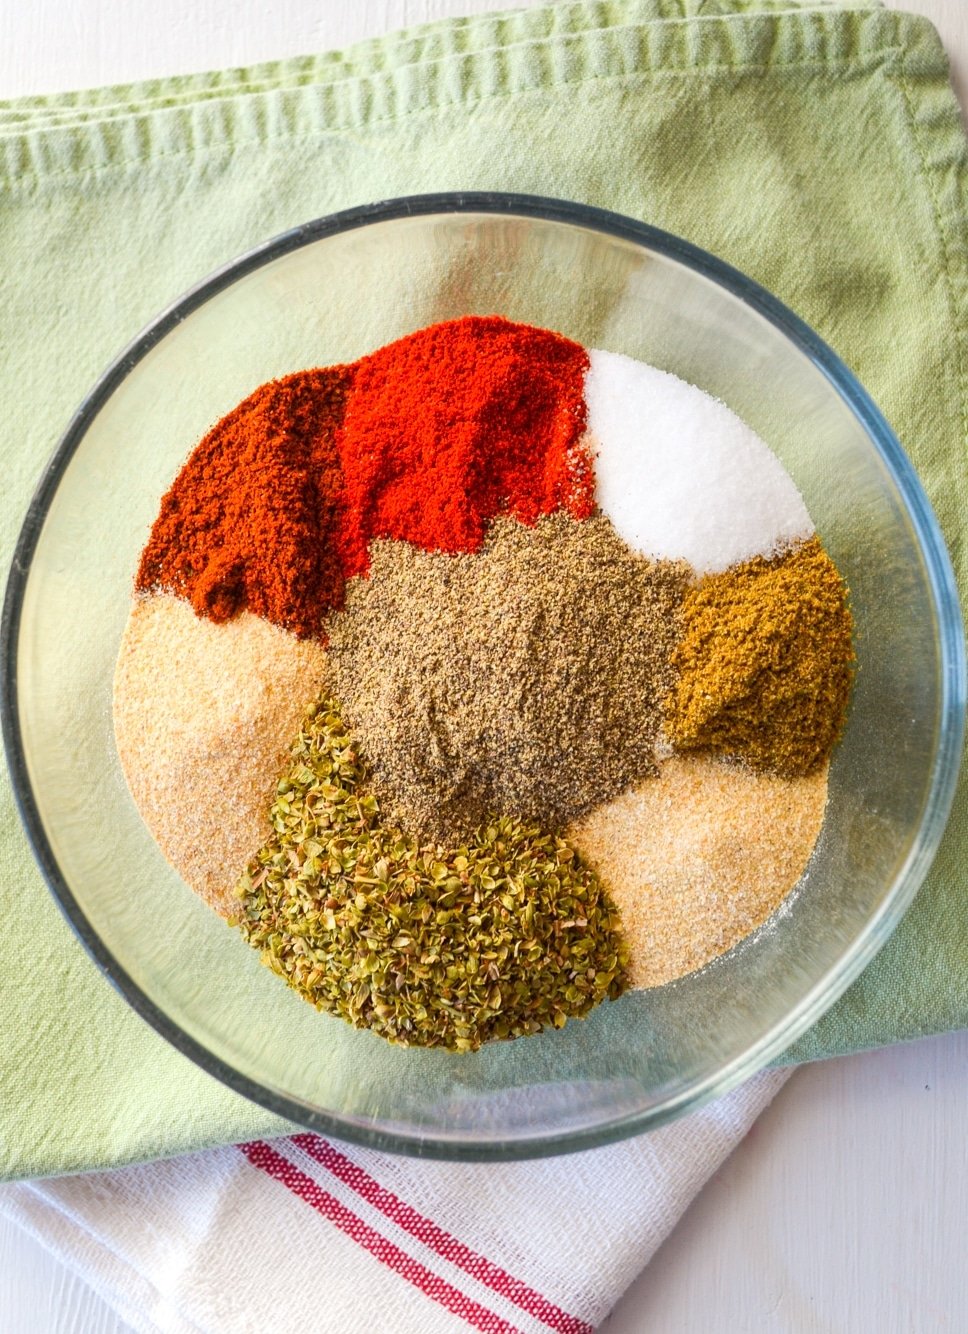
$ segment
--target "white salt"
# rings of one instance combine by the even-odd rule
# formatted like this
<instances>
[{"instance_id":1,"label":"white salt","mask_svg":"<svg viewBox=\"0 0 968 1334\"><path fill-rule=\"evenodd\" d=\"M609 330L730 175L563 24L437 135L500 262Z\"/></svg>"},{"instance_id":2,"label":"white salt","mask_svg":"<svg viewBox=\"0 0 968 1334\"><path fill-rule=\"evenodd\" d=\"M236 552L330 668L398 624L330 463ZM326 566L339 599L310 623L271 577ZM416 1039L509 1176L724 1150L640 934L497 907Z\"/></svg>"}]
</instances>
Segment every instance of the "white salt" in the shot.
<instances>
[{"instance_id":1,"label":"white salt","mask_svg":"<svg viewBox=\"0 0 968 1334\"><path fill-rule=\"evenodd\" d=\"M673 375L620 354L592 349L585 385L588 428L596 454L596 501L624 540L643 555L660 559L686 559L698 573L716 572L757 555L767 555L814 532L807 509L792 479L766 444L729 408L703 391Z\"/></svg>"}]
</instances>

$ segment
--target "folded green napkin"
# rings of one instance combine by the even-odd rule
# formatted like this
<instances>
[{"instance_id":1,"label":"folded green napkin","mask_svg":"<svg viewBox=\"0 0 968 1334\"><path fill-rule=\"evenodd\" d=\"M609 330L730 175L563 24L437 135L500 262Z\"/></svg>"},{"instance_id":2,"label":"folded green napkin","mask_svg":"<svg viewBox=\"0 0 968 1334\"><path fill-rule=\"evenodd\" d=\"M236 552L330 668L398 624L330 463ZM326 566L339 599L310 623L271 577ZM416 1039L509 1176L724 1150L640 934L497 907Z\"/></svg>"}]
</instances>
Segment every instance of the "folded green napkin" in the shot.
<instances>
[{"instance_id":1,"label":"folded green napkin","mask_svg":"<svg viewBox=\"0 0 968 1334\"><path fill-rule=\"evenodd\" d=\"M143 323L199 277L260 240L315 216L378 198L428 191L502 189L587 201L659 225L707 248L758 279L814 326L859 374L911 453L944 526L964 594L968 577L968 487L965 470L968 303L968 154L941 44L927 21L878 8L714 0L592 0L577 4L431 25L353 49L228 72L0 104L0 461L0 538L5 568L32 489L72 411L99 373ZM0 1028L0 1176L28 1176L115 1164L283 1130L284 1125L207 1076L158 1038L105 983L61 918L32 861L5 781L0 796L0 877L4 950ZM834 1009L787 1056L801 1060L955 1027L968 1021L968 914L963 910L968 809L963 781L940 855L911 912L884 951Z\"/></svg>"}]
</instances>

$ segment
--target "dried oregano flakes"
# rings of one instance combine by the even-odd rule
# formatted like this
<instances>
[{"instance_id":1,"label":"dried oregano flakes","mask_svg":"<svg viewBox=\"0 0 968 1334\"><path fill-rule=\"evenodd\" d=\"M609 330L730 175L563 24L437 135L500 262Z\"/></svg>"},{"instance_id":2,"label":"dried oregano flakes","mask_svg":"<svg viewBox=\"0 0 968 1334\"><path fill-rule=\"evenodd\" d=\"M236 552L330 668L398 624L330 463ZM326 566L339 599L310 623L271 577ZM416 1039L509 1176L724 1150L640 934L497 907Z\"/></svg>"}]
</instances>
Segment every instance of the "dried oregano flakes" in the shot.
<instances>
[{"instance_id":1,"label":"dried oregano flakes","mask_svg":"<svg viewBox=\"0 0 968 1334\"><path fill-rule=\"evenodd\" d=\"M473 1051L488 1039L526 1036L588 1012L598 1001L619 996L627 986L628 951L620 931L619 914L597 877L563 838L505 816L480 826L461 848L424 843L383 822L358 745L345 726L337 702L330 697L308 713L270 811L272 833L238 883L240 910L235 922L266 963L312 1004L400 1044Z\"/></svg>"}]
</instances>

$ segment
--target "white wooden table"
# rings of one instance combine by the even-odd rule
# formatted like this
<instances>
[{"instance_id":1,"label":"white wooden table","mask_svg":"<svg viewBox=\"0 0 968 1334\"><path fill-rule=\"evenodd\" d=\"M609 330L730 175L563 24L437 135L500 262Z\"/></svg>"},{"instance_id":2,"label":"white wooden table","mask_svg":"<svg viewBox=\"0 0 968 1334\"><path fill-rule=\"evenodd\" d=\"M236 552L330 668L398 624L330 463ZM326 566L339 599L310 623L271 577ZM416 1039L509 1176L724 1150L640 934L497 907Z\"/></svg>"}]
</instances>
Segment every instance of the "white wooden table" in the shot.
<instances>
[{"instance_id":1,"label":"white wooden table","mask_svg":"<svg viewBox=\"0 0 968 1334\"><path fill-rule=\"evenodd\" d=\"M874 1334L968 1331L968 1032L806 1067L795 1074L747 1139L705 1190L606 1324L608 1334ZM512 6L516 0L322 0L135 0L0 0L0 98L255 62L338 46L406 24ZM0 1220L0 1334L128 1334L128 1329L91 1291L18 1229ZM963 107L968 103L968 0L889 0L887 4L924 13L936 22L950 52Z\"/></svg>"}]
</instances>

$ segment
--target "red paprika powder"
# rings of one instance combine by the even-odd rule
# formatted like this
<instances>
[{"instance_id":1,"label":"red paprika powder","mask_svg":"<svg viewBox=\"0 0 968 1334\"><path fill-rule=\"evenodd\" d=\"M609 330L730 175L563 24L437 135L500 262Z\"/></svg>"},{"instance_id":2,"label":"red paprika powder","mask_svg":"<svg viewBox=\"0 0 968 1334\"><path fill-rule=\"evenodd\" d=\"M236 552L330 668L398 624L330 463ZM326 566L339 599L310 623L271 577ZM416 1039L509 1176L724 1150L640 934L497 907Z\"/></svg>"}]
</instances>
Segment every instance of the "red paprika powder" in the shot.
<instances>
[{"instance_id":1,"label":"red paprika powder","mask_svg":"<svg viewBox=\"0 0 968 1334\"><path fill-rule=\"evenodd\" d=\"M493 317L468 317L427 327L383 348L358 362L340 438L346 511L339 535L347 573L361 573L368 567L367 546L375 536L405 540L425 550L472 551L480 547L491 519L504 512L532 525L540 515L565 507L577 518L588 517L594 506L590 458L578 443L585 429L584 376L589 363L586 351L577 344L551 332Z\"/></svg>"},{"instance_id":2,"label":"red paprika powder","mask_svg":"<svg viewBox=\"0 0 968 1334\"><path fill-rule=\"evenodd\" d=\"M594 510L594 480L590 458L582 443L585 421L583 386L589 358L581 346L554 333L496 317L475 316L429 326L347 366L300 372L261 386L213 428L195 450L166 494L141 561L135 586L142 591L166 590L188 599L198 614L221 622L245 608L303 637L322 636L326 613L342 605L346 578L366 572L373 538L406 540L426 550L473 551L481 546L492 518L507 513L528 524L561 507L580 520Z\"/></svg>"}]
</instances>

